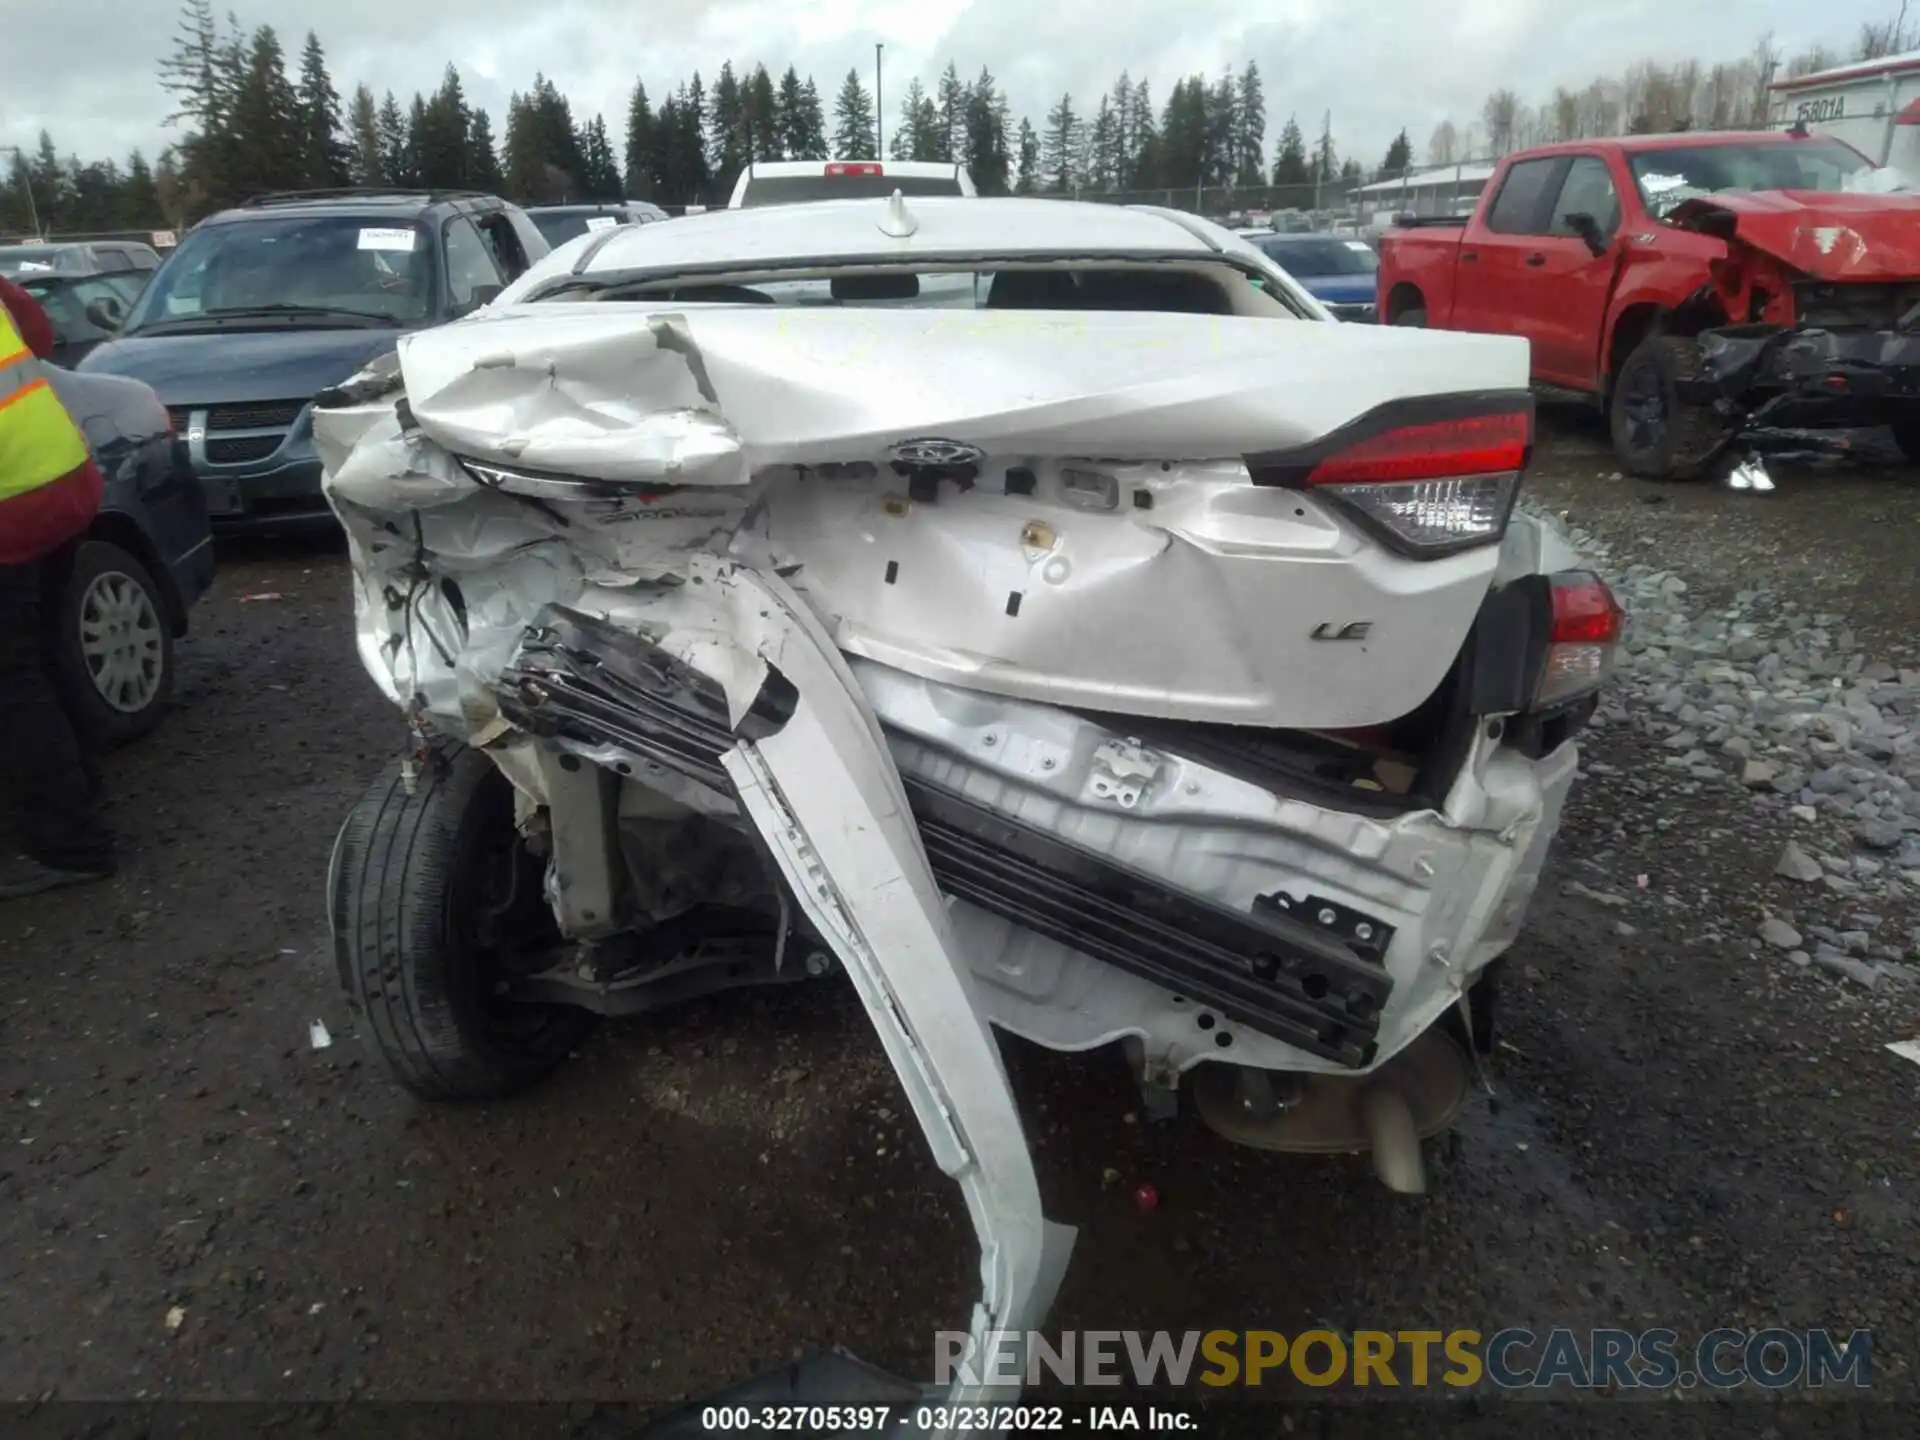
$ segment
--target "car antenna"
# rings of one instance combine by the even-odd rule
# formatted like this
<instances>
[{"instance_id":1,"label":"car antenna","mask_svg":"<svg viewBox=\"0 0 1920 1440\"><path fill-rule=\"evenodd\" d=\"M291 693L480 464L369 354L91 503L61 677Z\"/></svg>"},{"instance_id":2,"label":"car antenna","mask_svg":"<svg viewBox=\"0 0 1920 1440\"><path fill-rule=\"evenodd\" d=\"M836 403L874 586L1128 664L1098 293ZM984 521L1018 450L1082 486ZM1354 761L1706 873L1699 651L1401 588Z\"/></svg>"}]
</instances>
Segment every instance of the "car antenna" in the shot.
<instances>
[{"instance_id":1,"label":"car antenna","mask_svg":"<svg viewBox=\"0 0 1920 1440\"><path fill-rule=\"evenodd\" d=\"M879 226L883 233L896 238L905 238L914 234L919 226L917 220L907 209L902 191L896 188L888 202L887 211Z\"/></svg>"}]
</instances>

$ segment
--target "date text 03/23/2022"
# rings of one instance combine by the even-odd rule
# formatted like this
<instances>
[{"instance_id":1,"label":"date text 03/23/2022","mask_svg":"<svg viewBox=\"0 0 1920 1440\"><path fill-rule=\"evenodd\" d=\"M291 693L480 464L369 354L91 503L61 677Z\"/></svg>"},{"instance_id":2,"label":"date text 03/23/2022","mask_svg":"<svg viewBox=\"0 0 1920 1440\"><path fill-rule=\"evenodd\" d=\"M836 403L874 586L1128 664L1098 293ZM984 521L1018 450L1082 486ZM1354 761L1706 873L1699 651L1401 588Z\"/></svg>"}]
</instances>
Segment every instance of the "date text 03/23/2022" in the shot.
<instances>
[{"instance_id":1,"label":"date text 03/23/2022","mask_svg":"<svg viewBox=\"0 0 1920 1440\"><path fill-rule=\"evenodd\" d=\"M1178 1407L1121 1404L1073 1406L1026 1404L969 1406L923 1405L911 1410L912 1433L983 1434L1131 1431L1188 1432L1197 1429L1197 1417ZM702 1410L701 1429L713 1433L789 1430L799 1433L880 1433L896 1420L905 1422L909 1413L903 1406L865 1405L857 1406L714 1406Z\"/></svg>"}]
</instances>

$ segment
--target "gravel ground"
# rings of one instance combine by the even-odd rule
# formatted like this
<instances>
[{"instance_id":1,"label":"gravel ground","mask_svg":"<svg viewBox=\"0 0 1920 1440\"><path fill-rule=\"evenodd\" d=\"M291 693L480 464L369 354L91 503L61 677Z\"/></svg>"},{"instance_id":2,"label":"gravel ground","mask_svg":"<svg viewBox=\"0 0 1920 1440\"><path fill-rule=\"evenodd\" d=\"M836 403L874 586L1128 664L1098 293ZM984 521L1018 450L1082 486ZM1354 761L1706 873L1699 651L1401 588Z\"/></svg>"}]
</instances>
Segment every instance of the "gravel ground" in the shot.
<instances>
[{"instance_id":1,"label":"gravel ground","mask_svg":"<svg viewBox=\"0 0 1920 1440\"><path fill-rule=\"evenodd\" d=\"M973 1292L973 1238L956 1193L932 1166L864 1016L842 986L705 1001L669 1017L605 1027L549 1084L499 1107L424 1107L392 1085L341 1001L325 950L321 876L339 817L401 737L351 652L342 556L328 547L233 552L182 653L179 705L159 735L107 764L127 869L114 883L0 908L0 1399L668 1399L701 1394L826 1341L908 1374L931 1365L931 1331L958 1323ZM1514 954L1490 1096L1475 1096L1423 1199L1388 1195L1360 1159L1300 1159L1229 1148L1189 1115L1169 1127L1144 1124L1117 1056L1064 1057L1007 1041L1051 1215L1082 1228L1054 1325L1102 1329L1666 1325L1692 1336L1719 1326L1871 1327L1878 1391L1913 1400L1920 1352L1920 1068L1883 1047L1920 1034L1920 679L1919 486L1912 471L1782 467L1771 498L1619 480L1593 426L1554 421L1529 484L1533 499L1591 537L1634 614L1634 652L1591 740L1553 875ZM1162 1196L1150 1214L1133 1203L1141 1181Z\"/></svg>"}]
</instances>

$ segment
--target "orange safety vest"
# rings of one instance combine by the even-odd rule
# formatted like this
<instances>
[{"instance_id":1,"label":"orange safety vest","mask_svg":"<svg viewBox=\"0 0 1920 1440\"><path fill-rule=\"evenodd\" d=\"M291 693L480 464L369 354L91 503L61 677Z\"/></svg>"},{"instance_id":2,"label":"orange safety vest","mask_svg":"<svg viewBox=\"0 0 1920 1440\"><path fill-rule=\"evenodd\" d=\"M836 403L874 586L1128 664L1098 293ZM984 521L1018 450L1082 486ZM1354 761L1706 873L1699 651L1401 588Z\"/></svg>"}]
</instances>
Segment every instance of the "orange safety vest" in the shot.
<instances>
[{"instance_id":1,"label":"orange safety vest","mask_svg":"<svg viewBox=\"0 0 1920 1440\"><path fill-rule=\"evenodd\" d=\"M90 453L85 439L50 384L46 366L29 349L7 308L0 304L0 504L54 482L89 463Z\"/></svg>"}]
</instances>

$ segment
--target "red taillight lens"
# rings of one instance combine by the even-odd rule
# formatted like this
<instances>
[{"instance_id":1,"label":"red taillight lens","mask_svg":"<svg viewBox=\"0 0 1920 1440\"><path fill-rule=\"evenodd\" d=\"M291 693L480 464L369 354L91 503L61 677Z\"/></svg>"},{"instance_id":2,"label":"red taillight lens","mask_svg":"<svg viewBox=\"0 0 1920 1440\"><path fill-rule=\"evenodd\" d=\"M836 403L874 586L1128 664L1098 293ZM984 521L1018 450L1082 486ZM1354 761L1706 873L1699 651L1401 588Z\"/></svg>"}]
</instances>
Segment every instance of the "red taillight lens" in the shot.
<instances>
[{"instance_id":1,"label":"red taillight lens","mask_svg":"<svg viewBox=\"0 0 1920 1440\"><path fill-rule=\"evenodd\" d=\"M880 176L885 173L882 164L870 162L835 162L825 165L825 175L829 177L862 176Z\"/></svg>"},{"instance_id":2,"label":"red taillight lens","mask_svg":"<svg viewBox=\"0 0 1920 1440\"><path fill-rule=\"evenodd\" d=\"M1504 533L1533 435L1531 407L1397 425L1341 446L1313 462L1300 481L1335 502L1384 543L1411 558L1430 559L1497 542Z\"/></svg>"},{"instance_id":3,"label":"red taillight lens","mask_svg":"<svg viewBox=\"0 0 1920 1440\"><path fill-rule=\"evenodd\" d=\"M1611 675L1624 627L1624 613L1606 583L1590 571L1568 571L1550 577L1553 625L1547 662L1542 677L1535 708L1548 708L1576 700L1597 689Z\"/></svg>"},{"instance_id":4,"label":"red taillight lens","mask_svg":"<svg viewBox=\"0 0 1920 1440\"><path fill-rule=\"evenodd\" d=\"M1556 644L1616 644L1620 638L1624 620L1624 613L1607 585L1591 572L1575 571L1558 574L1552 578L1553 626L1552 641Z\"/></svg>"},{"instance_id":5,"label":"red taillight lens","mask_svg":"<svg viewBox=\"0 0 1920 1440\"><path fill-rule=\"evenodd\" d=\"M1358 442L1319 461L1308 476L1308 485L1397 483L1517 471L1523 466L1531 439L1531 414L1520 411L1397 427Z\"/></svg>"}]
</instances>

